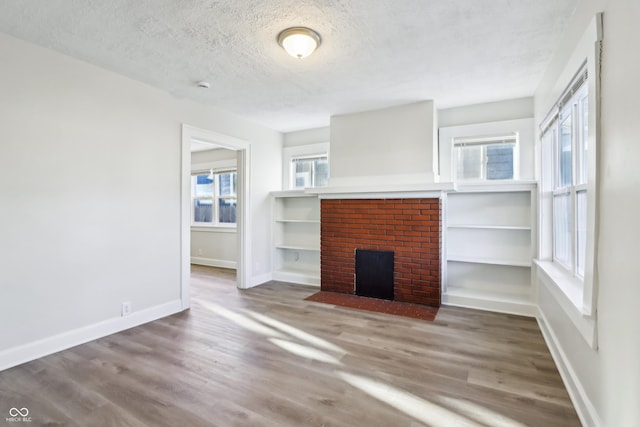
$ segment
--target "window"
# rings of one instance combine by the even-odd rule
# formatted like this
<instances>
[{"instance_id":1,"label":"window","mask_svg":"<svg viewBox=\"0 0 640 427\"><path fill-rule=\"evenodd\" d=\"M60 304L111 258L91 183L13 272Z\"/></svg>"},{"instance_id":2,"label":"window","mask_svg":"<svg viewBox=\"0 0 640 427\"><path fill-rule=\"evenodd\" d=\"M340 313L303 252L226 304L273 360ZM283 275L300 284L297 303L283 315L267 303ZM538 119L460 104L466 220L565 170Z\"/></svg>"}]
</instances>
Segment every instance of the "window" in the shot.
<instances>
[{"instance_id":1,"label":"window","mask_svg":"<svg viewBox=\"0 0 640 427\"><path fill-rule=\"evenodd\" d=\"M291 161L291 168L293 188L323 187L328 185L329 172L327 155L317 155L319 156L305 157L294 157Z\"/></svg>"},{"instance_id":2,"label":"window","mask_svg":"<svg viewBox=\"0 0 640 427\"><path fill-rule=\"evenodd\" d=\"M288 189L301 189L313 187L323 187L329 185L329 143L315 143L311 144L296 145L283 148L283 188Z\"/></svg>"},{"instance_id":3,"label":"window","mask_svg":"<svg viewBox=\"0 0 640 427\"><path fill-rule=\"evenodd\" d=\"M207 172L199 172L192 175L192 225L235 226L236 222L237 192L237 175L235 171L215 171L211 170Z\"/></svg>"},{"instance_id":4,"label":"window","mask_svg":"<svg viewBox=\"0 0 640 427\"><path fill-rule=\"evenodd\" d=\"M542 131L542 144L552 153L547 159L547 164L542 166L548 171L543 176L543 187L552 193L552 260L559 264L575 277L583 280L585 273L586 241L587 233L587 212L588 190L587 191L589 149L588 144L588 90L586 70L582 70L566 91L546 121Z\"/></svg>"},{"instance_id":5,"label":"window","mask_svg":"<svg viewBox=\"0 0 640 427\"><path fill-rule=\"evenodd\" d=\"M479 137L454 138L453 143L454 180L459 181L473 180L477 181L488 180L512 180L517 178L517 148L518 136L516 132L506 135Z\"/></svg>"}]
</instances>

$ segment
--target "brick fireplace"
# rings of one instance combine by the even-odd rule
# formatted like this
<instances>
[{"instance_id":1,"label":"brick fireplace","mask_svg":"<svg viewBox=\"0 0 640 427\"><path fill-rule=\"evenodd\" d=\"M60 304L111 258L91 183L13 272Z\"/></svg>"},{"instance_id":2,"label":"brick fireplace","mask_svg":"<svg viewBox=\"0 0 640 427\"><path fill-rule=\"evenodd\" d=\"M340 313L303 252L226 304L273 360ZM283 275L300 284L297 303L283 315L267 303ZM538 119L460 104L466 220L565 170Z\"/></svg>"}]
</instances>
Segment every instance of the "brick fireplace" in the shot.
<instances>
[{"instance_id":1,"label":"brick fireplace","mask_svg":"<svg viewBox=\"0 0 640 427\"><path fill-rule=\"evenodd\" d=\"M355 249L364 249L394 252L394 300L440 307L441 257L441 237L442 233L441 202L439 198L369 198L365 199L321 199L321 290L326 291L354 294Z\"/></svg>"}]
</instances>

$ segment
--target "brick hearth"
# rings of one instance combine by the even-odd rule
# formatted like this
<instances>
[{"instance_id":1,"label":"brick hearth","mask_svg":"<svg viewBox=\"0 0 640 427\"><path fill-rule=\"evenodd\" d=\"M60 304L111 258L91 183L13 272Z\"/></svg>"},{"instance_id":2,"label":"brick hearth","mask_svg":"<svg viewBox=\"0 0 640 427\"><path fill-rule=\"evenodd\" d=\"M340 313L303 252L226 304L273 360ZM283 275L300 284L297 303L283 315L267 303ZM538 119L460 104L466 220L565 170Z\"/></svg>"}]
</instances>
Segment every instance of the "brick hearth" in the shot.
<instances>
[{"instance_id":1,"label":"brick hearth","mask_svg":"<svg viewBox=\"0 0 640 427\"><path fill-rule=\"evenodd\" d=\"M395 252L394 267L394 286L395 300L440 307L441 245L441 203L439 198L406 198L400 199L321 199L321 290L354 294L355 249L389 250Z\"/></svg>"}]
</instances>

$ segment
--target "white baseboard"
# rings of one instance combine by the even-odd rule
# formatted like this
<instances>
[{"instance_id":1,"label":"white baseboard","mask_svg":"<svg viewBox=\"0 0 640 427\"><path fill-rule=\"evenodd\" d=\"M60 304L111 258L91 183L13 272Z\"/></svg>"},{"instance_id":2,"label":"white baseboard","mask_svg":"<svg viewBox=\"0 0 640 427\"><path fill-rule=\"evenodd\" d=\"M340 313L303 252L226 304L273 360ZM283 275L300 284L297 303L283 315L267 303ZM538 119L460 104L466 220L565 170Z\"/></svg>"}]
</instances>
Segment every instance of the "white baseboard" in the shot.
<instances>
[{"instance_id":1,"label":"white baseboard","mask_svg":"<svg viewBox=\"0 0 640 427\"><path fill-rule=\"evenodd\" d=\"M234 261L213 259L201 257L191 257L190 260L191 264L201 265L206 266L222 268L235 269L237 268L237 263Z\"/></svg>"},{"instance_id":2,"label":"white baseboard","mask_svg":"<svg viewBox=\"0 0 640 427\"><path fill-rule=\"evenodd\" d=\"M543 311L538 309L537 321L540 329L565 386L582 424L585 427L602 427L602 422L595 408L589 399L583 387L570 362L562 348Z\"/></svg>"},{"instance_id":3,"label":"white baseboard","mask_svg":"<svg viewBox=\"0 0 640 427\"><path fill-rule=\"evenodd\" d=\"M132 313L128 316L109 319L93 324L12 348L7 349L0 352L0 371L76 346L102 337L146 323L183 311L181 300L177 299L170 302Z\"/></svg>"}]
</instances>

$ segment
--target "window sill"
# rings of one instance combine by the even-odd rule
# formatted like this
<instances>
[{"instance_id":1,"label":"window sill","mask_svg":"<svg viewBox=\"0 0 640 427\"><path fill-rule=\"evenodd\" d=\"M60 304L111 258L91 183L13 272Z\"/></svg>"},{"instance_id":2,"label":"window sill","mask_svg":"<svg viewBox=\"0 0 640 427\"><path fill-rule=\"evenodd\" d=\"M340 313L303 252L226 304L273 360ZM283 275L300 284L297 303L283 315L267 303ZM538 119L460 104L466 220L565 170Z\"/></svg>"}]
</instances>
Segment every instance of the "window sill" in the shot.
<instances>
[{"instance_id":1,"label":"window sill","mask_svg":"<svg viewBox=\"0 0 640 427\"><path fill-rule=\"evenodd\" d=\"M545 285L548 290L591 348L596 348L596 326L595 317L590 314L584 307L583 300L583 282L569 274L555 263L551 261L534 260L537 270L539 282Z\"/></svg>"},{"instance_id":2,"label":"window sill","mask_svg":"<svg viewBox=\"0 0 640 427\"><path fill-rule=\"evenodd\" d=\"M237 229L236 225L231 226L209 225L191 225L191 232L205 232L228 233L236 233Z\"/></svg>"}]
</instances>

